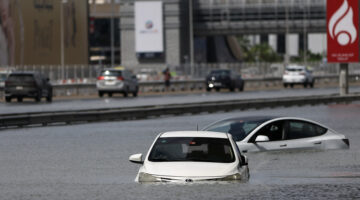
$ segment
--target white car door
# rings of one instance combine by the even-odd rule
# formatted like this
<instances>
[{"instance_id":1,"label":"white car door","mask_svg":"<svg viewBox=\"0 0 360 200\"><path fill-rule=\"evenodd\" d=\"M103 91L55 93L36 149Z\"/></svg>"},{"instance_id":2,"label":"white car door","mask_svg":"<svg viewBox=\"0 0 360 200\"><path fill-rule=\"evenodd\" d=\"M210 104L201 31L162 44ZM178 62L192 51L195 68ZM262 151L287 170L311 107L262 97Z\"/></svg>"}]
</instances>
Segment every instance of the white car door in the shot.
<instances>
[{"instance_id":1,"label":"white car door","mask_svg":"<svg viewBox=\"0 0 360 200\"><path fill-rule=\"evenodd\" d=\"M285 138L284 138L288 149L314 149L321 148L322 143L320 135L324 134L327 130L327 129L311 123L309 122L298 120L289 120L285 122Z\"/></svg>"},{"instance_id":2,"label":"white car door","mask_svg":"<svg viewBox=\"0 0 360 200\"><path fill-rule=\"evenodd\" d=\"M245 140L237 142L239 149L244 153L248 152L263 151L276 150L287 149L288 147L287 143L283 140L284 138L284 134L285 130L284 128L285 122L284 120L280 120L268 124L253 133L250 134L249 139L246 138ZM262 137L264 136L268 139L264 141L256 141L259 135L260 136Z\"/></svg>"}]
</instances>

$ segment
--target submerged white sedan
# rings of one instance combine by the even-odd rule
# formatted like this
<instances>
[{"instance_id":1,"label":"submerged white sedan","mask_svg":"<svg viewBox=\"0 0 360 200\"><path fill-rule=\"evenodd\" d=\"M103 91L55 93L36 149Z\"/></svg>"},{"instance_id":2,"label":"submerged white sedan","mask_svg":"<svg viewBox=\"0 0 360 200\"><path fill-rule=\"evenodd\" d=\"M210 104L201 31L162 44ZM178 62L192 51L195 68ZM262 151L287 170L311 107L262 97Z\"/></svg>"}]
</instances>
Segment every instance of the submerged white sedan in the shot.
<instances>
[{"instance_id":1,"label":"submerged white sedan","mask_svg":"<svg viewBox=\"0 0 360 200\"><path fill-rule=\"evenodd\" d=\"M241 154L231 135L226 133L203 131L177 131L175 132L167 132L159 134L152 145L144 160L142 158L142 154L135 154L129 157L129 160L134 163L142 164L136 177L135 181L140 182L185 182L221 180L225 181L238 180L245 181L249 179L249 172L247 158Z\"/></svg>"},{"instance_id":2,"label":"submerged white sedan","mask_svg":"<svg viewBox=\"0 0 360 200\"><path fill-rule=\"evenodd\" d=\"M323 125L313 121L301 118L291 117L263 117L254 116L250 117L238 117L222 120L209 125L201 130L208 131L214 131L228 133L232 135L242 153L250 152L276 150L305 149L348 149L350 145L348 139L343 135Z\"/></svg>"}]
</instances>

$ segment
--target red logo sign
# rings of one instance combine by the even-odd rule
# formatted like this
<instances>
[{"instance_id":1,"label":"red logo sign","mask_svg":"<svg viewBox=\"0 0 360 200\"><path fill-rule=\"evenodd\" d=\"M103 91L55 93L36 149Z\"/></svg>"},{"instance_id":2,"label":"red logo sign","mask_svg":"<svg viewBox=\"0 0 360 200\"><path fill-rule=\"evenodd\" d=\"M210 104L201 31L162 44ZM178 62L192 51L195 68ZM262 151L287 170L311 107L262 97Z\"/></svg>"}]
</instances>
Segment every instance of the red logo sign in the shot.
<instances>
[{"instance_id":1,"label":"red logo sign","mask_svg":"<svg viewBox=\"0 0 360 200\"><path fill-rule=\"evenodd\" d=\"M341 63L352 62L359 62L359 15L358 0L327 0L327 50L327 54L328 62L337 62Z\"/></svg>"}]
</instances>

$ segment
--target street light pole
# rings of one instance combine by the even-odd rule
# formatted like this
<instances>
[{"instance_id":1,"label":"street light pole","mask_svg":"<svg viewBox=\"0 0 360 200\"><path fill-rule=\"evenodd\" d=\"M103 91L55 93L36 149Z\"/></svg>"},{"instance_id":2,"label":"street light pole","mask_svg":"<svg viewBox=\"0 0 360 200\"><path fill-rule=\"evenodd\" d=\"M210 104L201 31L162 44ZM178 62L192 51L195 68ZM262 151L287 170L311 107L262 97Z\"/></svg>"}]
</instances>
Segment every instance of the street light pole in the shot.
<instances>
[{"instance_id":1,"label":"street light pole","mask_svg":"<svg viewBox=\"0 0 360 200\"><path fill-rule=\"evenodd\" d=\"M61 38L60 38L61 58L60 60L62 72L62 77L63 81L65 77L65 71L64 67L65 61L64 48L65 50L64 43L64 13L63 4L67 3L67 0L61 0L60 3L60 29Z\"/></svg>"},{"instance_id":2,"label":"street light pole","mask_svg":"<svg viewBox=\"0 0 360 200\"><path fill-rule=\"evenodd\" d=\"M191 0L189 0L189 30L190 52L190 62L191 76L194 76L195 71L194 66L194 49L193 32L193 4L192 6L193 1Z\"/></svg>"},{"instance_id":3,"label":"street light pole","mask_svg":"<svg viewBox=\"0 0 360 200\"><path fill-rule=\"evenodd\" d=\"M110 24L111 22L110 26L111 40L111 67L114 67L114 0L111 0L111 19Z\"/></svg>"},{"instance_id":4,"label":"street light pole","mask_svg":"<svg viewBox=\"0 0 360 200\"><path fill-rule=\"evenodd\" d=\"M285 67L288 66L290 60L289 57L289 53L288 55L289 51L289 24L288 20L289 22L288 15L288 9L289 1L286 2L285 13L285 29L286 27L285 32L285 50L284 63Z\"/></svg>"}]
</instances>

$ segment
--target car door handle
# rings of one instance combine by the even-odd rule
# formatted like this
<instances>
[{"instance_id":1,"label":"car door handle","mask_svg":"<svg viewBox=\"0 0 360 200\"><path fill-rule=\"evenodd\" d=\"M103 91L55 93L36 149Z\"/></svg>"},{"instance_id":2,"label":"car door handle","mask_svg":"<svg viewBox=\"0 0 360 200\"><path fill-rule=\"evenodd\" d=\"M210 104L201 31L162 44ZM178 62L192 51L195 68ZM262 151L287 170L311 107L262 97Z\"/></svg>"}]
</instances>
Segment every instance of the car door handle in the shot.
<instances>
[{"instance_id":1,"label":"car door handle","mask_svg":"<svg viewBox=\"0 0 360 200\"><path fill-rule=\"evenodd\" d=\"M288 145L286 144L282 144L284 145L280 145L280 147L286 147Z\"/></svg>"},{"instance_id":2,"label":"car door handle","mask_svg":"<svg viewBox=\"0 0 360 200\"><path fill-rule=\"evenodd\" d=\"M241 152L246 153L248 152L248 150L244 150Z\"/></svg>"},{"instance_id":3,"label":"car door handle","mask_svg":"<svg viewBox=\"0 0 360 200\"><path fill-rule=\"evenodd\" d=\"M314 144L318 145L322 143L323 142L315 142Z\"/></svg>"}]
</instances>

